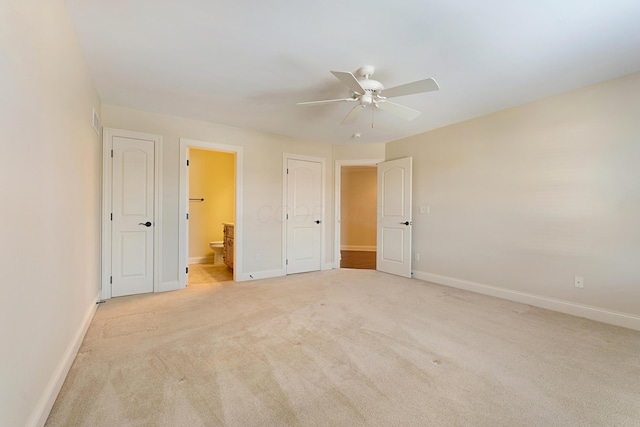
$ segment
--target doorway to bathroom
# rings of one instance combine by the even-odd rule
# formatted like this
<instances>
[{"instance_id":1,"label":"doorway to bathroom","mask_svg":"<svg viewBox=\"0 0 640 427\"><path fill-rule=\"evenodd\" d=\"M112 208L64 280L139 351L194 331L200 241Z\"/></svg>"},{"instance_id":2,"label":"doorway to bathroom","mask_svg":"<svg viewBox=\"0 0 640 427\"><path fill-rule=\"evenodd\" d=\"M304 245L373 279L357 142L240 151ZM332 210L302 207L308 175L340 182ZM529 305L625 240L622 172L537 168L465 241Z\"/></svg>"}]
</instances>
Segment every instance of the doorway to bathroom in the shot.
<instances>
[{"instance_id":1,"label":"doorway to bathroom","mask_svg":"<svg viewBox=\"0 0 640 427\"><path fill-rule=\"evenodd\" d=\"M235 154L231 153L194 148L188 148L188 192L189 196L188 213L188 285L215 282L233 281L233 259L232 255L233 239L230 235L229 229L235 226Z\"/></svg>"},{"instance_id":2,"label":"doorway to bathroom","mask_svg":"<svg viewBox=\"0 0 640 427\"><path fill-rule=\"evenodd\" d=\"M184 286L218 283L234 280L238 267L239 230L236 230L236 218L239 214L239 188L238 181L240 156L238 151L242 148L200 141L181 139L181 178L180 195L181 205L180 214L182 218L180 230L180 283Z\"/></svg>"}]
</instances>

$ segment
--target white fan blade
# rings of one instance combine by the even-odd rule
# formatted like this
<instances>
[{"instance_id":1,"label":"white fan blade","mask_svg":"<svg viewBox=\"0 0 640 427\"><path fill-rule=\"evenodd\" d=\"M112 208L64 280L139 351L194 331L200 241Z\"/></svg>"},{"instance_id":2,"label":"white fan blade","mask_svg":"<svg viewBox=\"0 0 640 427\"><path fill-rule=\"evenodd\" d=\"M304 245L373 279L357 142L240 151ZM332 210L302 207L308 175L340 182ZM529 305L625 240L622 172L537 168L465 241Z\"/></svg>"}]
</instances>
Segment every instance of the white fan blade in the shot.
<instances>
[{"instance_id":1,"label":"white fan blade","mask_svg":"<svg viewBox=\"0 0 640 427\"><path fill-rule=\"evenodd\" d=\"M355 101L355 99L351 98L342 98L344 99L339 99L321 100L317 101L301 102L297 103L297 105L318 105L336 102L346 102Z\"/></svg>"},{"instance_id":2,"label":"white fan blade","mask_svg":"<svg viewBox=\"0 0 640 427\"><path fill-rule=\"evenodd\" d=\"M337 78L346 86L353 91L361 95L365 94L366 92L365 90L357 79L353 74L349 72L331 71L332 74Z\"/></svg>"},{"instance_id":3,"label":"white fan blade","mask_svg":"<svg viewBox=\"0 0 640 427\"><path fill-rule=\"evenodd\" d=\"M389 101L378 101L376 104L377 108L395 115L406 120L412 120L419 116L421 112L402 105L397 104Z\"/></svg>"},{"instance_id":4,"label":"white fan blade","mask_svg":"<svg viewBox=\"0 0 640 427\"><path fill-rule=\"evenodd\" d=\"M359 104L352 109L342 122L342 125L354 123L364 108L364 106Z\"/></svg>"},{"instance_id":5,"label":"white fan blade","mask_svg":"<svg viewBox=\"0 0 640 427\"><path fill-rule=\"evenodd\" d=\"M387 98L409 95L419 93L434 91L439 90L439 87L437 83L432 77L428 79L422 80L386 89L382 91L383 96Z\"/></svg>"}]
</instances>

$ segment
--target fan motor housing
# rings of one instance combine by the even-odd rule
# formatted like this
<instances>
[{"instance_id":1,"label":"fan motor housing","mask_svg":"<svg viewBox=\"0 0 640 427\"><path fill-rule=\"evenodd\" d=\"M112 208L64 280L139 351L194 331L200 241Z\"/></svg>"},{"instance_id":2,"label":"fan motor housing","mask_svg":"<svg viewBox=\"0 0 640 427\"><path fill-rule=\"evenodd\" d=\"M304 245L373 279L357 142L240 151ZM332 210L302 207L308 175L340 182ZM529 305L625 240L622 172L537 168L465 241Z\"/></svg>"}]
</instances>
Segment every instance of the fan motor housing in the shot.
<instances>
[{"instance_id":1,"label":"fan motor housing","mask_svg":"<svg viewBox=\"0 0 640 427\"><path fill-rule=\"evenodd\" d=\"M375 72L375 67L370 65L366 65L361 67L356 71L356 75L359 76L358 81L363 88L368 92L378 92L383 91L384 87L379 81L368 78Z\"/></svg>"},{"instance_id":2,"label":"fan motor housing","mask_svg":"<svg viewBox=\"0 0 640 427\"><path fill-rule=\"evenodd\" d=\"M379 92L383 90L384 86L379 81L371 79L365 79L367 78L363 79L358 80L362 87L368 92Z\"/></svg>"}]
</instances>

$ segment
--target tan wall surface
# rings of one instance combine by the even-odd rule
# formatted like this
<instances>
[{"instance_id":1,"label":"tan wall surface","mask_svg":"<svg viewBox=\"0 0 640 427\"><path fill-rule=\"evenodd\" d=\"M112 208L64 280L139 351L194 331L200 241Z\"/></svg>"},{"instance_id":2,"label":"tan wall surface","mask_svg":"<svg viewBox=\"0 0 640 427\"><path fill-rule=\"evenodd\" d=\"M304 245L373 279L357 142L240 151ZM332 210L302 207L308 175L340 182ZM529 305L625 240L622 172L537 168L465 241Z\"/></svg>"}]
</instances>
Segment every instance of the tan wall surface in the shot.
<instances>
[{"instance_id":1,"label":"tan wall surface","mask_svg":"<svg viewBox=\"0 0 640 427\"><path fill-rule=\"evenodd\" d=\"M246 273L279 270L282 264L282 233L283 177L282 173L283 153L289 153L326 159L325 196L325 258L327 263L333 262L334 252L334 159L372 159L384 157L384 144L359 144L347 146L335 146L226 126L213 123L170 116L103 104L103 126L163 135L163 203L162 280L168 282L178 281L178 203L179 181L179 139L185 138L244 147L243 200L243 218L237 218L236 223L241 222L244 236L243 249L243 268Z\"/></svg>"},{"instance_id":2,"label":"tan wall surface","mask_svg":"<svg viewBox=\"0 0 640 427\"><path fill-rule=\"evenodd\" d=\"M414 263L414 270L630 314L640 315L640 135L640 73L584 88L388 144L387 159L413 156L414 252L420 253L420 261ZM584 289L574 288L574 276L584 276ZM417 214L419 205L430 205L431 214Z\"/></svg>"},{"instance_id":3,"label":"tan wall surface","mask_svg":"<svg viewBox=\"0 0 640 427\"><path fill-rule=\"evenodd\" d=\"M92 108L100 114L100 101L91 78L63 0L42 1L0 1L0 121L2 153L0 157L0 270L3 274L0 304L0 333L3 349L0 353L0 426L37 425L44 422L66 372L67 362L71 364L72 351L93 311L100 288L100 273L102 140L92 127Z\"/></svg>"},{"instance_id":4,"label":"tan wall surface","mask_svg":"<svg viewBox=\"0 0 640 427\"><path fill-rule=\"evenodd\" d=\"M377 168L369 166L342 166L341 187L340 195L341 201L340 205L341 213L340 242L342 249L368 248L375 249L376 243L376 220L377 182Z\"/></svg>"},{"instance_id":5,"label":"tan wall surface","mask_svg":"<svg viewBox=\"0 0 640 427\"><path fill-rule=\"evenodd\" d=\"M282 265L283 153L289 153L326 159L327 165L325 184L325 197L327 213L325 217L326 260L329 264L333 259L333 200L332 145L322 144L211 123L152 113L111 105L102 105L104 126L163 135L163 185L162 278L163 282L178 282L178 253L179 143L181 138L240 146L244 149L243 190L243 217L235 219L243 228L243 269L245 273L280 270Z\"/></svg>"}]
</instances>

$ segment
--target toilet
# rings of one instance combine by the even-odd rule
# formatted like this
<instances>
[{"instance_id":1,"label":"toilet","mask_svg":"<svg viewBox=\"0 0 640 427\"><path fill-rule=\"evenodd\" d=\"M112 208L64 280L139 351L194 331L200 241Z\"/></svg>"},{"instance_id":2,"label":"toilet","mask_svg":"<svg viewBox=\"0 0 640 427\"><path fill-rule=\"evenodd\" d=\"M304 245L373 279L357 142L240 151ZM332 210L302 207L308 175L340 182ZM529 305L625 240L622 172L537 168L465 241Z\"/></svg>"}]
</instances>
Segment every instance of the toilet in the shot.
<instances>
[{"instance_id":1,"label":"toilet","mask_svg":"<svg viewBox=\"0 0 640 427\"><path fill-rule=\"evenodd\" d=\"M224 264L223 253L223 241L216 241L208 243L210 247L214 252L214 265L222 265Z\"/></svg>"}]
</instances>

